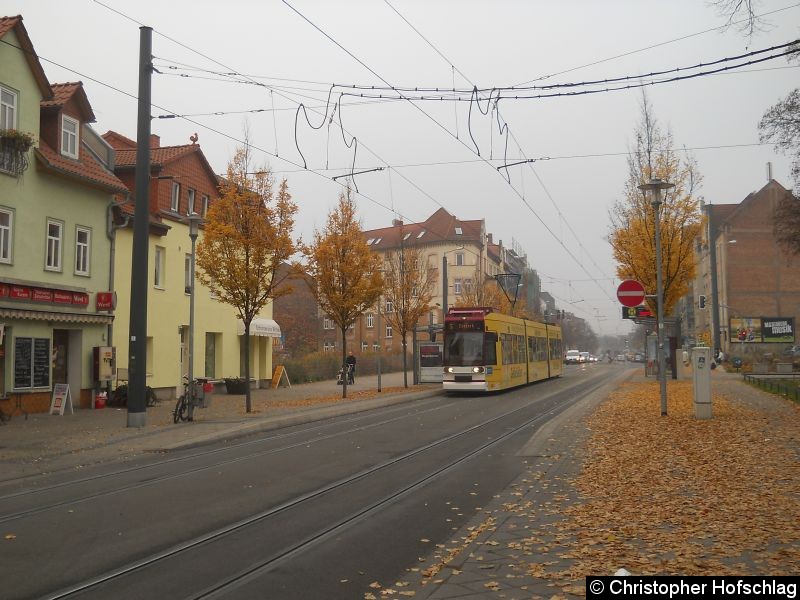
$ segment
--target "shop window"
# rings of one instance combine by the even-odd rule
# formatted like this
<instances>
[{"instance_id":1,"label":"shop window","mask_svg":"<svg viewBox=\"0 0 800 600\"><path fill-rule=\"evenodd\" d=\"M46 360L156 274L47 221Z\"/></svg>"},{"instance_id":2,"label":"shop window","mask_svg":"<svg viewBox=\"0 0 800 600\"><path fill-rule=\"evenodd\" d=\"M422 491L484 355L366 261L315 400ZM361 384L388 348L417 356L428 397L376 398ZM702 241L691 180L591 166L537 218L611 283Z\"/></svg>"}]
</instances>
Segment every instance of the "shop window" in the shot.
<instances>
[{"instance_id":1,"label":"shop window","mask_svg":"<svg viewBox=\"0 0 800 600\"><path fill-rule=\"evenodd\" d=\"M50 388L50 373L51 361L50 338L43 338L20 337L14 339L14 389Z\"/></svg>"}]
</instances>

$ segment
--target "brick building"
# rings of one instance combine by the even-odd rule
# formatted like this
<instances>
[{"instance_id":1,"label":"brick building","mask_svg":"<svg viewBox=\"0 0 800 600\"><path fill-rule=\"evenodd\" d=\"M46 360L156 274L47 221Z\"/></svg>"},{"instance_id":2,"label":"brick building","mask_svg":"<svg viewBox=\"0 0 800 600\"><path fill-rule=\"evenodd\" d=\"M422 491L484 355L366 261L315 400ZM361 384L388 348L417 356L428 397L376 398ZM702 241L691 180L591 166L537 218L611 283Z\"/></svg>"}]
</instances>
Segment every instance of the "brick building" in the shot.
<instances>
[{"instance_id":1,"label":"brick building","mask_svg":"<svg viewBox=\"0 0 800 600\"><path fill-rule=\"evenodd\" d=\"M715 349L721 349L728 355L756 358L766 353L778 354L796 341L794 329L800 318L800 258L787 255L775 241L773 215L777 202L791 193L771 178L763 188L750 194L738 204L715 204L706 206L707 228L699 248L700 263L694 286L697 301L700 295L706 296L706 308L700 309L697 305L695 331L699 340L707 330Z\"/></svg>"}]
</instances>

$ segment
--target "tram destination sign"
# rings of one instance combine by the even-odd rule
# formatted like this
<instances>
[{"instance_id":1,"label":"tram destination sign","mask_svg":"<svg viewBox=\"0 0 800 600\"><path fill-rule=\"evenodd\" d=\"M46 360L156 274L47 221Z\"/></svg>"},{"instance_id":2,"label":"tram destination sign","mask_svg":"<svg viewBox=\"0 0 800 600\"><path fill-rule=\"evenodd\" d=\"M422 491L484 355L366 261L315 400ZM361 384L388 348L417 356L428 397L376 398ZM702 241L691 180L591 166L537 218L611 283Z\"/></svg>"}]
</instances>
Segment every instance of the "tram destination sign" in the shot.
<instances>
[{"instance_id":1,"label":"tram destination sign","mask_svg":"<svg viewBox=\"0 0 800 600\"><path fill-rule=\"evenodd\" d=\"M445 326L445 330L454 332L461 331L475 331L484 332L484 324L483 320L460 320L454 321L446 321Z\"/></svg>"},{"instance_id":2,"label":"tram destination sign","mask_svg":"<svg viewBox=\"0 0 800 600\"><path fill-rule=\"evenodd\" d=\"M637 319L653 317L654 315L647 306L642 306L628 307L624 306L622 309L622 319Z\"/></svg>"}]
</instances>

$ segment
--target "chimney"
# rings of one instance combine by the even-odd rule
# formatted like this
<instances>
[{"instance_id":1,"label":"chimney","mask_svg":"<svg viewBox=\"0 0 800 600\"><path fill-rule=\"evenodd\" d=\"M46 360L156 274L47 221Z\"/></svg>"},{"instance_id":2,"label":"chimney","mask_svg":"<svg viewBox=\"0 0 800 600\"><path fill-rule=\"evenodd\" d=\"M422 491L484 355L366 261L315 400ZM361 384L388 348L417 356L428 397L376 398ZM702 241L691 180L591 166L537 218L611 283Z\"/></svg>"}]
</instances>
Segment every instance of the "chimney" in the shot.
<instances>
[{"instance_id":1,"label":"chimney","mask_svg":"<svg viewBox=\"0 0 800 600\"><path fill-rule=\"evenodd\" d=\"M153 148L160 148L160 136L159 136L155 134L151 134L150 139L150 147Z\"/></svg>"},{"instance_id":2,"label":"chimney","mask_svg":"<svg viewBox=\"0 0 800 600\"><path fill-rule=\"evenodd\" d=\"M400 219L393 219L392 224L393 227L399 227L403 225L403 221Z\"/></svg>"},{"instance_id":3,"label":"chimney","mask_svg":"<svg viewBox=\"0 0 800 600\"><path fill-rule=\"evenodd\" d=\"M493 238L492 233L488 233L487 236L487 244L493 244Z\"/></svg>"},{"instance_id":4,"label":"chimney","mask_svg":"<svg viewBox=\"0 0 800 600\"><path fill-rule=\"evenodd\" d=\"M772 167L772 163L768 161L766 165L767 169L767 176L768 184L773 178Z\"/></svg>"}]
</instances>

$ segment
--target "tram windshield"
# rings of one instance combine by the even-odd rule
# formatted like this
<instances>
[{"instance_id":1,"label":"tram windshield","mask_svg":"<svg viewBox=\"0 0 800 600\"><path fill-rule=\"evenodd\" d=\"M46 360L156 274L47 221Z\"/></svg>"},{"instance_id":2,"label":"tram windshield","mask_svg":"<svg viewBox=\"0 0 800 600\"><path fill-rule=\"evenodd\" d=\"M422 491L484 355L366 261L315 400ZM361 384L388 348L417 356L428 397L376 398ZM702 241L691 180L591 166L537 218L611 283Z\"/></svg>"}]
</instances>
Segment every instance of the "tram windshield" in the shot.
<instances>
[{"instance_id":1,"label":"tram windshield","mask_svg":"<svg viewBox=\"0 0 800 600\"><path fill-rule=\"evenodd\" d=\"M484 332L448 332L445 337L444 356L444 366L476 366L484 364L484 356L483 352Z\"/></svg>"}]
</instances>

